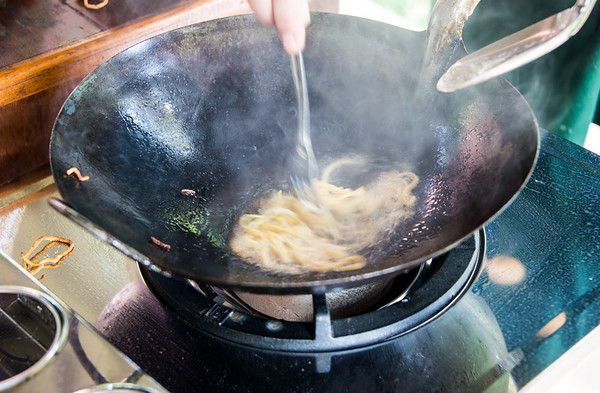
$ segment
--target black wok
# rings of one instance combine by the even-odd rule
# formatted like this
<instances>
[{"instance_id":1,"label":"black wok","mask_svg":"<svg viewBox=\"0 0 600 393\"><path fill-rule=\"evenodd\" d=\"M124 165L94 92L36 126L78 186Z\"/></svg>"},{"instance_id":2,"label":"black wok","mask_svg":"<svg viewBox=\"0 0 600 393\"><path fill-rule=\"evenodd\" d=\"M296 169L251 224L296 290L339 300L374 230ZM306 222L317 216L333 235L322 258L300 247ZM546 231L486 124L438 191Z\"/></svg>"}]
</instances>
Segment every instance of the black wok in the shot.
<instances>
[{"instance_id":1,"label":"black wok","mask_svg":"<svg viewBox=\"0 0 600 393\"><path fill-rule=\"evenodd\" d=\"M101 229L111 242L140 261L172 274L222 286L269 292L314 292L357 285L384 276L395 275L451 248L500 212L524 185L534 165L538 147L538 128L533 115L521 95L502 78L454 94L434 96L427 104L414 104L417 81L426 36L377 22L332 14L314 14L308 32L305 60L311 108L312 143L319 163L356 153L371 159L371 166L355 177L368 181L379 169L409 169L420 175L415 216L396 227L392 237L369 250L367 266L357 271L287 275L266 272L233 256L226 245L231 226L252 201L272 188L286 187L286 160L293 147L296 126L295 97L289 60L273 30L261 27L251 15L212 21L165 33L124 51L97 68L72 92L57 119L51 139L51 168L60 193L66 205ZM80 181L64 173L75 166L90 180ZM181 189L195 190L195 195L181 195Z\"/></svg>"}]
</instances>

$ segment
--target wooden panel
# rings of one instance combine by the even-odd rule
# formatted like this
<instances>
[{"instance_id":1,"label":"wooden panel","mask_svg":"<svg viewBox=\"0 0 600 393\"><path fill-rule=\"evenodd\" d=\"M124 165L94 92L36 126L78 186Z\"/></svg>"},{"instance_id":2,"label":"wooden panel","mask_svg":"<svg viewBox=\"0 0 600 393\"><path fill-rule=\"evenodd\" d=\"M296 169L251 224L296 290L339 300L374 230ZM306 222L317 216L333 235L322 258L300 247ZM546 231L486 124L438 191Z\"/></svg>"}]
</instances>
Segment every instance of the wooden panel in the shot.
<instances>
[{"instance_id":1,"label":"wooden panel","mask_svg":"<svg viewBox=\"0 0 600 393\"><path fill-rule=\"evenodd\" d=\"M198 22L248 11L247 4L242 0L201 0L199 1L187 2L162 14L144 19L113 29L98 33L93 36L45 53L32 59L9 66L0 69L0 87L3 93L0 97L0 106L6 105L67 81L86 75L97 66L119 52L146 39L171 29Z\"/></svg>"},{"instance_id":2,"label":"wooden panel","mask_svg":"<svg viewBox=\"0 0 600 393\"><path fill-rule=\"evenodd\" d=\"M50 134L56 117L62 105L79 80L73 80L68 83L64 83L17 102L0 107L0 155L0 185L5 183L37 168L48 165L49 145Z\"/></svg>"},{"instance_id":3,"label":"wooden panel","mask_svg":"<svg viewBox=\"0 0 600 393\"><path fill-rule=\"evenodd\" d=\"M17 201L30 194L54 184L49 166L45 166L37 170L30 172L26 175L17 179L10 183L0 187L0 216L2 211L9 209Z\"/></svg>"},{"instance_id":4,"label":"wooden panel","mask_svg":"<svg viewBox=\"0 0 600 393\"><path fill-rule=\"evenodd\" d=\"M92 9L87 9L84 5L82 0L65 0L66 4L103 28L103 30L116 27L139 19L145 17L155 15L162 13L184 1L185 0L154 0L150 1L130 0L109 0L107 5L102 8L96 10ZM90 4L95 4L100 2L100 0L90 0Z\"/></svg>"},{"instance_id":5,"label":"wooden panel","mask_svg":"<svg viewBox=\"0 0 600 393\"><path fill-rule=\"evenodd\" d=\"M101 30L93 21L79 14L74 10L57 0L24 0L20 1L0 1L0 68L44 53L66 43L73 42L97 33Z\"/></svg>"}]
</instances>

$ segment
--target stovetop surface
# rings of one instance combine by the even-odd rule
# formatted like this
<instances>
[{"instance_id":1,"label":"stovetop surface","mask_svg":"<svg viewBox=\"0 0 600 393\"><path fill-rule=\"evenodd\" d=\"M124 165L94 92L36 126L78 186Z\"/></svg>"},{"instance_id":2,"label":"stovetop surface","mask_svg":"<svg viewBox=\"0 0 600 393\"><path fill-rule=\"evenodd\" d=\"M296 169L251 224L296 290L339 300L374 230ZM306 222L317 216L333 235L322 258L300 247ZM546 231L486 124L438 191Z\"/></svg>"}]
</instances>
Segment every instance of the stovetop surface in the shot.
<instances>
[{"instance_id":1,"label":"stovetop surface","mask_svg":"<svg viewBox=\"0 0 600 393\"><path fill-rule=\"evenodd\" d=\"M465 299L434 323L424 334L444 336L444 325L491 314L493 321L479 326L481 338L488 332L493 345L504 345L506 354L498 358L492 380L510 372L516 386L522 387L592 330L600 324L600 267L598 263L600 252L600 157L543 130L540 156L530 180L518 196L505 210L486 226L487 260L484 270ZM136 265L113 248L90 235L49 207L47 198L43 198L0 216L0 249L16 261L40 235L56 235L69 238L75 242L75 250L59 269L48 271L42 284L102 332L116 345L166 387L176 390L177 372L188 371L186 362L200 350L208 352L225 350L219 341L212 341L180 321L154 299L143 283ZM238 367L257 363L251 371L263 373L260 383L275 381L269 375L280 373L284 364L302 377L311 364L324 359L300 357L290 363L280 363L272 370L266 353L254 352L247 360L242 353L218 354L219 359L206 366L190 362L187 366L202 368L215 379L214 386L234 380L225 368L231 363ZM356 363L376 361L377 350L368 355L355 352L345 355ZM169 325L179 339L161 336L160 331ZM138 306L144 307L152 315L148 319L133 311ZM185 365L170 370L166 359ZM124 323L114 316L121 312L130 322ZM397 347L402 343L414 338L397 339ZM139 348L153 347L151 355ZM473 316L474 309L488 310Z\"/></svg>"},{"instance_id":2,"label":"stovetop surface","mask_svg":"<svg viewBox=\"0 0 600 393\"><path fill-rule=\"evenodd\" d=\"M488 237L488 270L473 287L474 292L484 297L492 310L501 328L509 350L521 349L526 355L511 373L520 387L529 381L600 323L600 208L600 157L572 143L543 131L539 158L531 178L522 192L504 212L486 226ZM491 271L496 263L507 260L502 257L508 257L521 263L524 268L524 277L510 285L495 283ZM510 262L505 276L519 273L510 270Z\"/></svg>"}]
</instances>

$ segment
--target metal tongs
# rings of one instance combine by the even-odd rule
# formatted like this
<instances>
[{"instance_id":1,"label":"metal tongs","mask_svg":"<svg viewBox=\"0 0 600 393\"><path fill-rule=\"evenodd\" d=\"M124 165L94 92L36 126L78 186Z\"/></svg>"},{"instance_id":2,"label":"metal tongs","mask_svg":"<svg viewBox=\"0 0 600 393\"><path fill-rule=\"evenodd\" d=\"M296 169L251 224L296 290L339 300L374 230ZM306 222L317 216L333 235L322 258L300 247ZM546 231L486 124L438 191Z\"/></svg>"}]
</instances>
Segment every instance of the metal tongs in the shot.
<instances>
[{"instance_id":1,"label":"metal tongs","mask_svg":"<svg viewBox=\"0 0 600 393\"><path fill-rule=\"evenodd\" d=\"M577 0L574 6L556 14L480 49L462 58L452 65L442 76L437 83L437 89L442 92L453 92L485 81L515 69L532 61L552 51L564 43L571 37L577 33L587 20L597 0Z\"/></svg>"}]
</instances>

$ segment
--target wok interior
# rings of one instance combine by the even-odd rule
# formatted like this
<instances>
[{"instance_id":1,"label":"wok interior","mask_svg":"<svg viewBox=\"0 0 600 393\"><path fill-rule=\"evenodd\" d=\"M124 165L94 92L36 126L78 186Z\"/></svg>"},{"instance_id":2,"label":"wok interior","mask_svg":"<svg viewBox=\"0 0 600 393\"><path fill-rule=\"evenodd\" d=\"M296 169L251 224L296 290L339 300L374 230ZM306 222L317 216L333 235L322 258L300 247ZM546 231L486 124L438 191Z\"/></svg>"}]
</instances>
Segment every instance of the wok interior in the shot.
<instances>
[{"instance_id":1,"label":"wok interior","mask_svg":"<svg viewBox=\"0 0 600 393\"><path fill-rule=\"evenodd\" d=\"M334 159L356 154L370 158L370 168L412 170L421 178L416 194L418 199L414 217L395 229L393 237L372 248L367 266L359 271L281 275L267 273L231 255L226 240L236 218L258 197L277 187L286 187L286 161L293 147L296 124L296 107L290 63L274 31L262 27L250 16L228 18L179 29L148 40L112 58L87 77L67 100L56 122L51 144L51 165L61 195L70 206L126 244L148 256L159 268L203 282L266 292L305 292L353 285L407 269L447 249L474 232L509 202L526 180L535 162L538 138L536 122L523 98L502 79L452 95L438 96L427 102L415 100L415 88L426 36L365 19L329 14L314 14L308 33L305 61L310 101L313 148L321 166ZM81 184L63 174L74 165L91 180ZM149 241L153 237L170 246L168 250ZM359 176L370 182L377 171ZM182 188L194 190L196 195L181 195Z\"/></svg>"}]
</instances>

